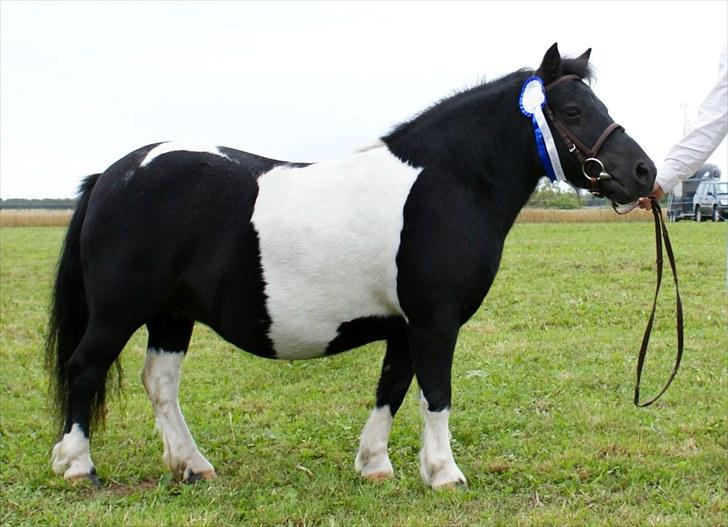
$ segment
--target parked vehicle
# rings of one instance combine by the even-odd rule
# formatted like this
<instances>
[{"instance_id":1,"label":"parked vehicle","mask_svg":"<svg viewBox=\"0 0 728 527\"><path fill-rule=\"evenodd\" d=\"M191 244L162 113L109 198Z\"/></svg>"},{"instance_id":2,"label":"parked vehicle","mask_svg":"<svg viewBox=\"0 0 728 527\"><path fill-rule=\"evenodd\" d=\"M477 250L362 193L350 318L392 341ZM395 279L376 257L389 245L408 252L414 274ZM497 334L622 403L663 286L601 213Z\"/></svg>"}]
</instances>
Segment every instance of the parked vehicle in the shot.
<instances>
[{"instance_id":1,"label":"parked vehicle","mask_svg":"<svg viewBox=\"0 0 728 527\"><path fill-rule=\"evenodd\" d=\"M696 207L694 199L700 185L704 182L719 183L721 172L717 166L710 164L705 164L694 174L687 180L681 184L681 192L679 195L674 192L668 193L667 210L667 216L669 221L677 221L681 219L696 219L696 213L702 208ZM712 210L708 213L708 209L702 209L700 218L712 216ZM722 217L726 217L724 212Z\"/></svg>"},{"instance_id":2,"label":"parked vehicle","mask_svg":"<svg viewBox=\"0 0 728 527\"><path fill-rule=\"evenodd\" d=\"M728 182L722 182L714 180L707 180L700 183L693 198L694 215L695 221L701 221L710 217L715 222L728 218Z\"/></svg>"}]
</instances>

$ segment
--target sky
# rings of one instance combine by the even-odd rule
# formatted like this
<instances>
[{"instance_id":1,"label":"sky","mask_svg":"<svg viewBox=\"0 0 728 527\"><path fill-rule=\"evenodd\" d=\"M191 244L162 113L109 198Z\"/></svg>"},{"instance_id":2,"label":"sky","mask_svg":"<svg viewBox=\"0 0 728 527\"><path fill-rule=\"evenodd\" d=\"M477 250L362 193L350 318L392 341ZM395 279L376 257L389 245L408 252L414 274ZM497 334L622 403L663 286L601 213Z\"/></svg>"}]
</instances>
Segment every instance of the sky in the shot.
<instances>
[{"instance_id":1,"label":"sky","mask_svg":"<svg viewBox=\"0 0 728 527\"><path fill-rule=\"evenodd\" d=\"M168 139L227 146L289 161L312 161L345 157L447 95L524 67L537 68L548 46L557 41L562 54L575 56L590 48L598 79L591 85L612 115L659 165L716 80L720 53L728 37L728 1L577 2L182 2L0 2L0 197L5 198L71 198L84 175L99 172L135 148ZM725 139L711 159L728 178L728 148Z\"/></svg>"}]
</instances>

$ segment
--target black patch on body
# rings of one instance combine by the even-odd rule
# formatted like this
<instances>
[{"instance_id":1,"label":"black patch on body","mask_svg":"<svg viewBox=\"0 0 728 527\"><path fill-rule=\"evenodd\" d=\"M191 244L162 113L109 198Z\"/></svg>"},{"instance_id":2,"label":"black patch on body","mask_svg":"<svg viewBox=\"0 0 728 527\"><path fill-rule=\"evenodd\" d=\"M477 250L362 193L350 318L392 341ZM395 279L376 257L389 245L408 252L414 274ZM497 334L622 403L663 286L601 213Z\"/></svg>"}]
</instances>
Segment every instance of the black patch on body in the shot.
<instances>
[{"instance_id":1,"label":"black patch on body","mask_svg":"<svg viewBox=\"0 0 728 527\"><path fill-rule=\"evenodd\" d=\"M148 349L152 349L169 353L186 353L192 333L194 321L186 318L175 318L168 316L162 315L146 323L148 331Z\"/></svg>"},{"instance_id":2,"label":"black patch on body","mask_svg":"<svg viewBox=\"0 0 728 527\"><path fill-rule=\"evenodd\" d=\"M370 317L363 317L342 323L337 330L338 336L329 343L325 351L325 355L332 355L358 347L379 340L386 340L401 333L406 326L405 320L400 317L394 316L389 317L374 316Z\"/></svg>"},{"instance_id":3,"label":"black patch on body","mask_svg":"<svg viewBox=\"0 0 728 527\"><path fill-rule=\"evenodd\" d=\"M397 290L401 306L411 324L429 327L441 320L447 320L447 325L461 324L468 320L482 302L495 277L499 265L505 238L522 206L526 203L538 180L539 173L535 148L530 152L533 132L528 119L518 119L518 101L521 83L533 72L521 71L485 85L476 87L441 102L414 119L401 125L382 139L393 154L413 166L424 167L413 186L404 207L404 220L397 260L398 274Z\"/></svg>"},{"instance_id":4,"label":"black patch on body","mask_svg":"<svg viewBox=\"0 0 728 527\"><path fill-rule=\"evenodd\" d=\"M202 152L176 151L162 154L143 167L138 165L155 145L150 145L125 156L102 174L93 190L82 235L82 251L89 303L97 309L114 312L116 316L129 318L140 325L163 317L201 321L239 348L264 357L275 357L268 334L271 322L266 307L258 236L250 222L258 190L256 177L276 167L287 163L228 148L220 148L220 152L229 158Z\"/></svg>"}]
</instances>

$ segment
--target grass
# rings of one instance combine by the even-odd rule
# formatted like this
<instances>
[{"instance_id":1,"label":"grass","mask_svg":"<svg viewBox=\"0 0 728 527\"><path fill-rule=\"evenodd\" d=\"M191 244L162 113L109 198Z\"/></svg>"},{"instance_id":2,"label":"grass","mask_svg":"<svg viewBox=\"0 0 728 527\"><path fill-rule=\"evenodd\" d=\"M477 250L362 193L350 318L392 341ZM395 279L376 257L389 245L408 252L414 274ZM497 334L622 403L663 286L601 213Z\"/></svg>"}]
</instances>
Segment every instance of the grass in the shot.
<instances>
[{"instance_id":1,"label":"grass","mask_svg":"<svg viewBox=\"0 0 728 527\"><path fill-rule=\"evenodd\" d=\"M161 444L139 376L145 353L145 333L140 330L121 355L126 374L124 394L111 400L107 427L92 438L92 455L105 485L99 490L68 484L50 471L49 452L55 439L45 402L46 378L42 368L42 343L46 322L46 306L63 228L0 228L0 525L139 525L546 526L728 526L727 391L726 225L683 222L669 226L676 252L685 307L686 345L683 367L669 392L650 409L636 409L631 403L637 347L648 315L654 283L652 226L646 223L590 224L517 224L509 237L500 272L487 299L472 320L463 327L455 354L452 426L454 456L471 484L466 492L434 492L422 487L416 463L421 425L413 388L396 419L389 450L397 478L377 485L361 481L352 470L358 436L370 410L383 351L381 343L331 358L299 362L266 361L236 350L203 327L197 326L182 379L181 404L198 446L219 471L217 481L190 486L172 483L161 462ZM671 289L666 287L646 368L643 396L654 394L670 371L675 348Z\"/></svg>"}]
</instances>

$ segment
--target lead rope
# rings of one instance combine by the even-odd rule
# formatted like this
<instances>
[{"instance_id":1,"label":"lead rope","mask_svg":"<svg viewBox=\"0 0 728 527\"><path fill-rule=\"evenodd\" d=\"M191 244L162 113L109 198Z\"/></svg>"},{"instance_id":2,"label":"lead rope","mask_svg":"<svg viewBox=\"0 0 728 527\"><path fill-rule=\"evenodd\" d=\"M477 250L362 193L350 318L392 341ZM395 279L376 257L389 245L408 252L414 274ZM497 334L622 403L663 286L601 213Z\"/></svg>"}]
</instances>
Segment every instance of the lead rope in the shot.
<instances>
[{"instance_id":1,"label":"lead rope","mask_svg":"<svg viewBox=\"0 0 728 527\"><path fill-rule=\"evenodd\" d=\"M682 304L679 291L675 260L667 229L659 205L656 200L652 198L652 209L655 225L656 247L656 262L657 274L655 294L651 313L644 334L638 357L636 382L634 396L634 404L638 407L645 407L649 406L659 399L666 391L676 376L680 365L683 352L683 317ZM676 299L676 317L677 349L675 363L671 374L664 386L657 396L647 402L639 403L641 377L654 320L658 295L661 287L663 264L663 240L674 279Z\"/></svg>"}]
</instances>

